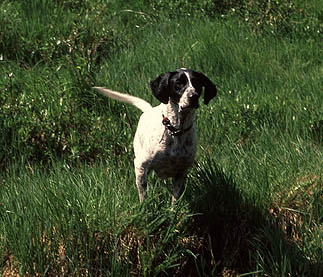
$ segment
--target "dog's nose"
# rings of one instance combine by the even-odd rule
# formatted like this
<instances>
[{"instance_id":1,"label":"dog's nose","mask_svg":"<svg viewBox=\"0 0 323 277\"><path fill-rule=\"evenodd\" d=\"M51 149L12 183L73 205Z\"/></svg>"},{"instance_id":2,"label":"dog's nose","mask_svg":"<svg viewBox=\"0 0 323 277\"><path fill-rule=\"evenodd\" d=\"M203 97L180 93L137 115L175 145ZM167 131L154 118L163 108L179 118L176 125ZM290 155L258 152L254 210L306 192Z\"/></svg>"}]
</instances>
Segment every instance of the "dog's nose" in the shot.
<instances>
[{"instance_id":1,"label":"dog's nose","mask_svg":"<svg viewBox=\"0 0 323 277\"><path fill-rule=\"evenodd\" d=\"M191 101L197 101L199 97L198 93L194 92L192 93L190 93L188 97L189 97Z\"/></svg>"}]
</instances>

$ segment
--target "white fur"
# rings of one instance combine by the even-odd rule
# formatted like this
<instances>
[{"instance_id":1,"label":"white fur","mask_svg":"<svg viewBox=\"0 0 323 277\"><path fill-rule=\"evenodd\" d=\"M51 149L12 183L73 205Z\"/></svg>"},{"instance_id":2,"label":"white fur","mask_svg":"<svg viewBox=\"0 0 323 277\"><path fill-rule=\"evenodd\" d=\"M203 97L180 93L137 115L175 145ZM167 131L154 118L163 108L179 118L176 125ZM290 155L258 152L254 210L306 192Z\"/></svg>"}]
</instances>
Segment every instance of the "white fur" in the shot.
<instances>
[{"instance_id":1,"label":"white fur","mask_svg":"<svg viewBox=\"0 0 323 277\"><path fill-rule=\"evenodd\" d=\"M194 124L196 107L192 107L192 95L197 93L191 82L190 75L183 69L182 69L187 77L188 83L177 104L172 101L168 101L168 104L163 104L153 107L143 99L130 95L124 94L100 87L93 87L104 95L117 100L134 105L143 112L139 120L137 130L134 139L134 149L135 157L134 162L136 178L136 185L138 189L140 202L145 198L147 186L147 176L150 171L154 170L160 178L173 178L173 184L172 198L173 202L180 197L188 170L193 164L196 152L197 145L197 141ZM179 135L175 135L162 124L163 117L167 117L173 127L184 131ZM195 105L197 100L195 96ZM216 92L214 89L214 97Z\"/></svg>"}]
</instances>

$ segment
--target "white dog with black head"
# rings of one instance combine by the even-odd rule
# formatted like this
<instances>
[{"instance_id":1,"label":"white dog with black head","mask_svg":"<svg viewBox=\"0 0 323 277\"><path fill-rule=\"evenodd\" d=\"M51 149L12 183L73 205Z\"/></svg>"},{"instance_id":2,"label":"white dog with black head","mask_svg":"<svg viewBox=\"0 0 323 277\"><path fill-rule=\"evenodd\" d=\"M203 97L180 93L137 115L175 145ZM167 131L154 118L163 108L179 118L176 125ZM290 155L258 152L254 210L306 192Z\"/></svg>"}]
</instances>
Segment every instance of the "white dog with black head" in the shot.
<instances>
[{"instance_id":1,"label":"white dog with black head","mask_svg":"<svg viewBox=\"0 0 323 277\"><path fill-rule=\"evenodd\" d=\"M153 95L162 103L154 108L147 102L140 98L106 89L101 87L93 87L102 94L111 98L134 105L143 112L140 118L134 140L134 149L135 157L134 162L136 178L136 184L139 194L140 203L145 199L147 187L147 176L150 171L154 170L160 178L173 178L173 182L172 199L173 203L180 197L183 191L185 179L189 169L192 165L196 154L197 142L195 130L195 114L196 110L199 106L199 100L204 86L204 103L208 104L210 100L216 96L217 92L216 86L203 74L186 68L182 68L173 72L169 72L161 74L154 80L150 82L150 85Z\"/></svg>"}]
</instances>

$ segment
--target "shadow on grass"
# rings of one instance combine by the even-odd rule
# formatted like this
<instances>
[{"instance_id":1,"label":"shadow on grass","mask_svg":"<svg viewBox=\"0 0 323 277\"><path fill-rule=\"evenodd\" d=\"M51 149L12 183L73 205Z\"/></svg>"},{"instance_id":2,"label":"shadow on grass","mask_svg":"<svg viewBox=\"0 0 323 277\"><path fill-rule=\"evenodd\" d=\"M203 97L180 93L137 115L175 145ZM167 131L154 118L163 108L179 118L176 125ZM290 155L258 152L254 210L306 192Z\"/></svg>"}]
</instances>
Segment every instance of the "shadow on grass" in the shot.
<instances>
[{"instance_id":1,"label":"shadow on grass","mask_svg":"<svg viewBox=\"0 0 323 277\"><path fill-rule=\"evenodd\" d=\"M193 174L193 178L198 181L194 184L190 184L185 196L189 203L191 212L196 215L192 217L188 233L198 236L201 243L193 256L190 259L182 269L182 273L186 276L206 275L211 276L235 276L239 274L245 276L322 276L322 264L320 260L312 262L300 251L301 243L292 237L292 232L288 232L282 227L280 219L276 217L265 208L257 207L242 196L234 181L215 165L215 162L211 160L199 165L197 170Z\"/></svg>"}]
</instances>

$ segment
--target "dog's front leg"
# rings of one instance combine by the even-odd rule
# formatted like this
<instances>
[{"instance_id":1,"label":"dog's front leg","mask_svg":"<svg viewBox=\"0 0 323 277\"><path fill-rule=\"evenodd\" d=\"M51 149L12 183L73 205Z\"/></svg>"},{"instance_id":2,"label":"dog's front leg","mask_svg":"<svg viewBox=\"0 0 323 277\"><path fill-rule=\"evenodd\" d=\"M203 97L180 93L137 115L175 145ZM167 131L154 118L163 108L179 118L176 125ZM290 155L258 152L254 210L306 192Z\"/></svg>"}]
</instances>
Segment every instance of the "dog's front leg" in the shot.
<instances>
[{"instance_id":1,"label":"dog's front leg","mask_svg":"<svg viewBox=\"0 0 323 277\"><path fill-rule=\"evenodd\" d=\"M136 181L136 185L138 190L140 203L142 203L145 198L146 198L147 184L147 178L148 172L147 168L146 168L141 165L137 165L135 160L135 169Z\"/></svg>"},{"instance_id":2,"label":"dog's front leg","mask_svg":"<svg viewBox=\"0 0 323 277\"><path fill-rule=\"evenodd\" d=\"M182 194L184 189L184 185L186 178L186 173L184 174L180 174L173 178L173 187L172 200L172 204L173 204L179 199Z\"/></svg>"}]
</instances>

